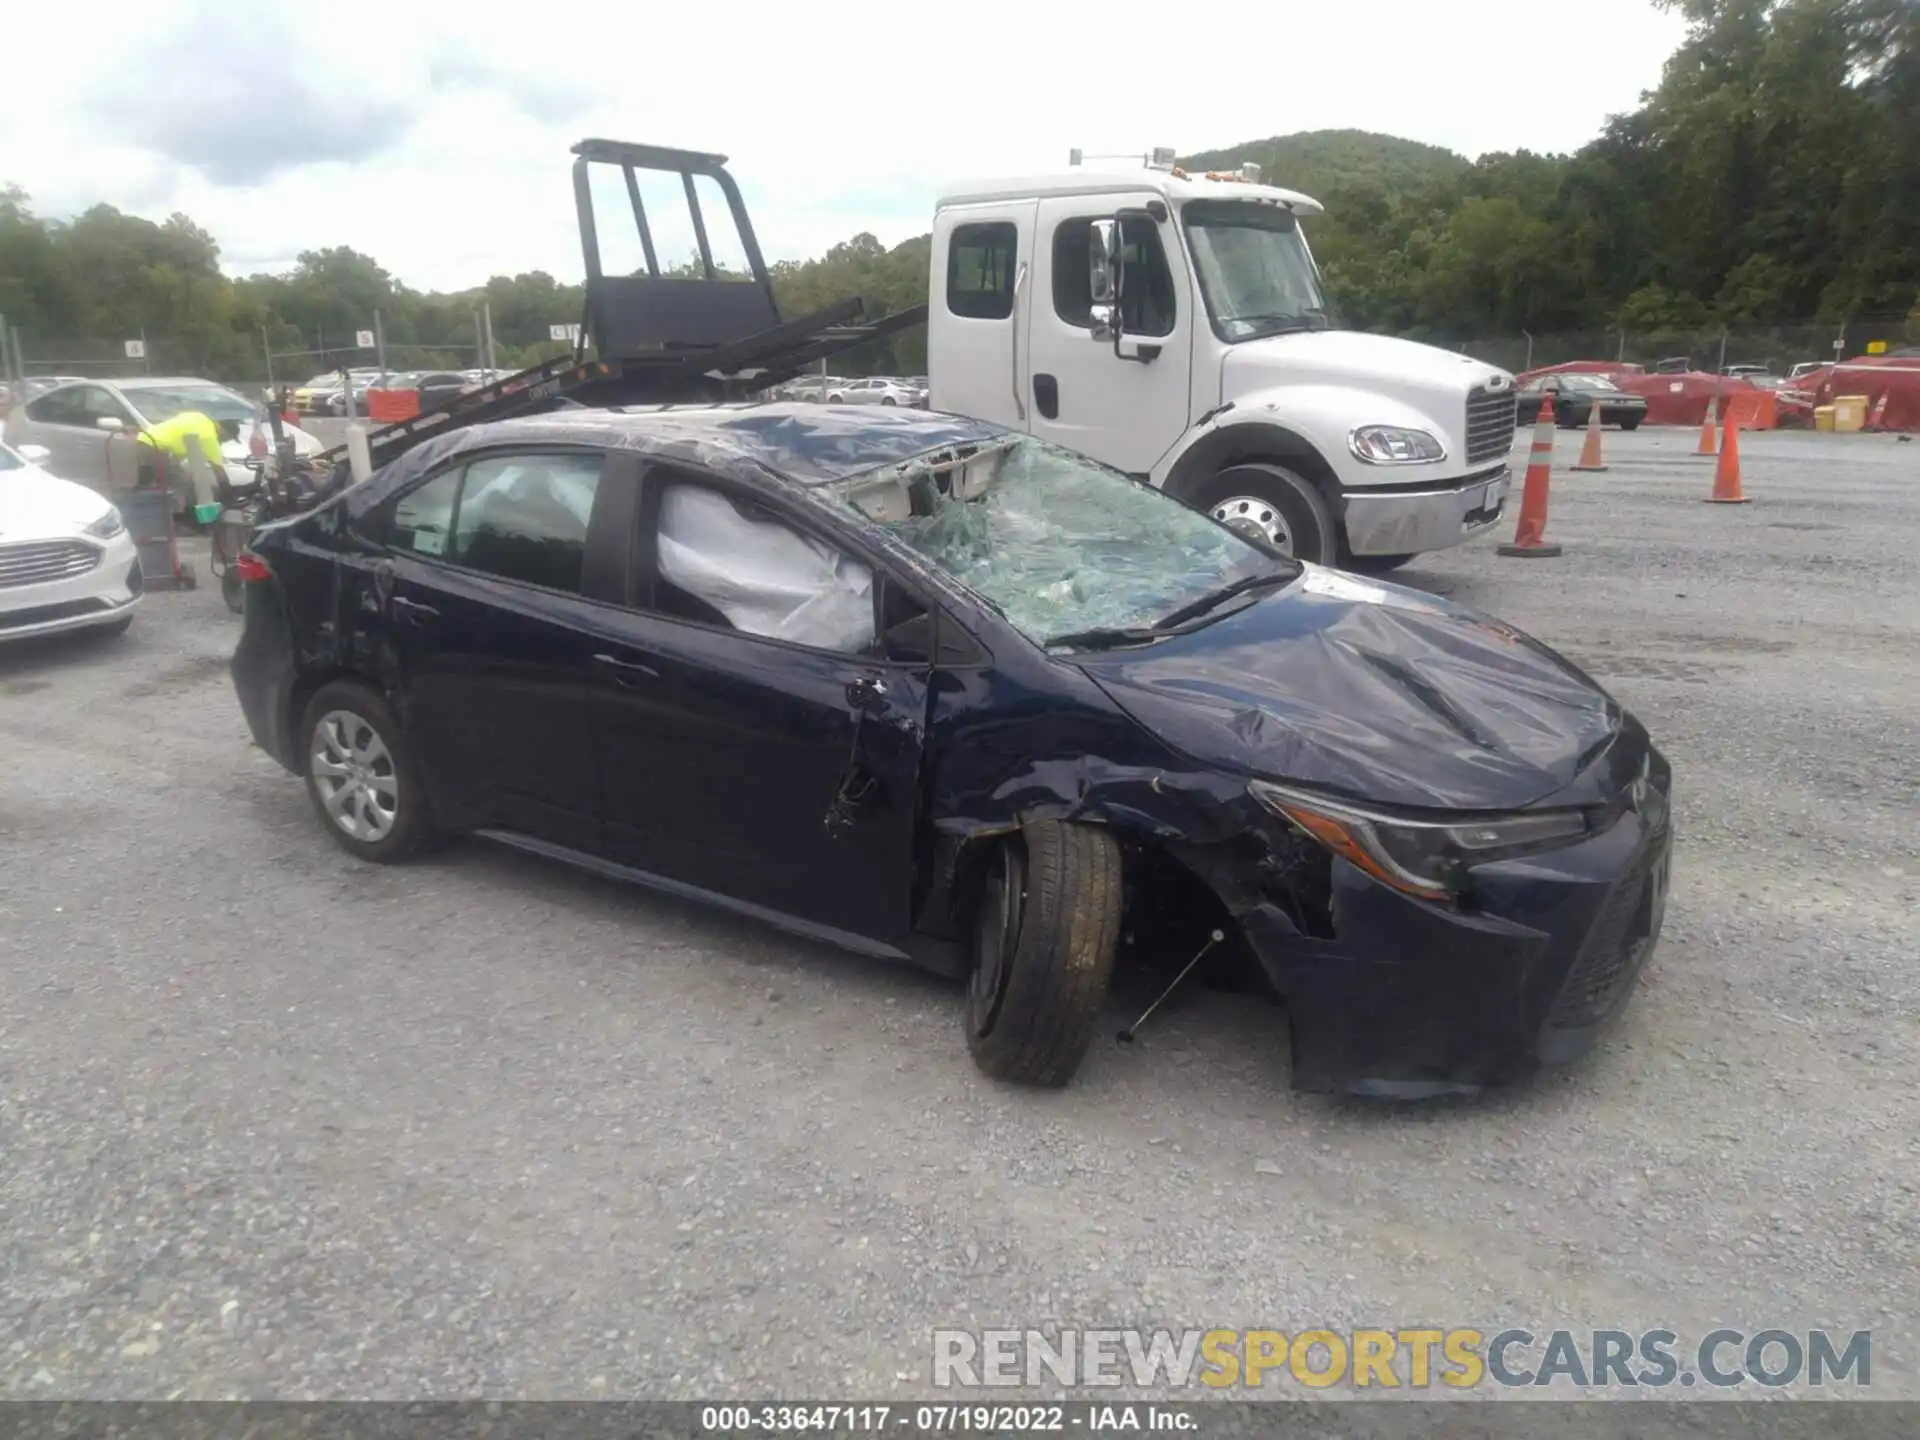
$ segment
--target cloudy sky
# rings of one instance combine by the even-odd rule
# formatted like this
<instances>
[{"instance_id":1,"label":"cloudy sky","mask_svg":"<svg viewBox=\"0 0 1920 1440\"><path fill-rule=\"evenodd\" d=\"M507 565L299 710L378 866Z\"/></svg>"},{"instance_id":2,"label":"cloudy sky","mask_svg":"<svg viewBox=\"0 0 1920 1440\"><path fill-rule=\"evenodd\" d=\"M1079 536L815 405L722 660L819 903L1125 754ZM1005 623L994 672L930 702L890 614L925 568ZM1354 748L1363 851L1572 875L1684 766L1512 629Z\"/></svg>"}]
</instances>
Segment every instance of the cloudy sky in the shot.
<instances>
[{"instance_id":1,"label":"cloudy sky","mask_svg":"<svg viewBox=\"0 0 1920 1440\"><path fill-rule=\"evenodd\" d=\"M1479 154L1493 149L1574 149L1654 82L1682 27L1648 0L1606 0L1601 11L1553 12L1478 0L1206 0L1178 6L1091 4L834 4L829 0L687 4L460 0L260 4L239 0L94 0L80 9L33 0L9 9L0 41L0 180L26 187L38 212L61 217L100 201L155 218L183 210L218 237L230 273L286 269L306 247L351 244L418 289L460 289L496 273L541 269L570 280L582 271L571 205L568 146L589 134L727 153L769 259L805 257L864 229L890 243L926 230L931 199L948 179L1058 167L1071 149L1136 152L1161 143L1187 152L1304 129L1359 127Z\"/></svg>"}]
</instances>

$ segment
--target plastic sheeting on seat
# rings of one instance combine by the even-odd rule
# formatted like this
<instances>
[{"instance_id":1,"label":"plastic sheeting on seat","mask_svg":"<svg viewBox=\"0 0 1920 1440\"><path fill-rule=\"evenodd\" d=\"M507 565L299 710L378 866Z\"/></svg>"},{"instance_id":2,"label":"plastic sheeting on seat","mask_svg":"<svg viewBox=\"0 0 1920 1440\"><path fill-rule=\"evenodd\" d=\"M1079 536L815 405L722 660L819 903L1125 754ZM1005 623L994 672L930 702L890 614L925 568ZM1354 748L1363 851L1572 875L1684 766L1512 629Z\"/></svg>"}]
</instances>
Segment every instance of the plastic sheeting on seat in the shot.
<instances>
[{"instance_id":1,"label":"plastic sheeting on seat","mask_svg":"<svg viewBox=\"0 0 1920 1440\"><path fill-rule=\"evenodd\" d=\"M699 486L673 485L662 495L658 550L662 579L714 607L736 628L749 633L853 654L869 649L875 640L871 573L867 567L779 522L756 520L740 513L726 496Z\"/></svg>"}]
</instances>

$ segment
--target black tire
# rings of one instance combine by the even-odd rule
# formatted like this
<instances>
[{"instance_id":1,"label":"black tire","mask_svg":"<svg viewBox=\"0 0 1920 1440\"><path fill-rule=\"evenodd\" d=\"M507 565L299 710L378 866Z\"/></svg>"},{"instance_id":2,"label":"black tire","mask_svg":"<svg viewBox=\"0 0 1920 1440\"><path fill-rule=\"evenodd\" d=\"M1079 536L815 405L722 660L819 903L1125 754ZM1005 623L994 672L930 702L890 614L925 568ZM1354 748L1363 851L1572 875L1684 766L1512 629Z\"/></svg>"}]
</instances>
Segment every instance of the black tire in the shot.
<instances>
[{"instance_id":1,"label":"black tire","mask_svg":"<svg viewBox=\"0 0 1920 1440\"><path fill-rule=\"evenodd\" d=\"M335 681L321 687L309 702L300 724L298 757L310 799L324 828L345 850L359 858L376 863L396 863L422 850L437 836L426 793L405 745L403 731L384 700L374 690L352 681ZM391 778L394 791L390 825L383 833L364 837L351 834L330 814L313 766L317 730L326 718L337 713L353 717L376 737L391 763L383 771L377 763L370 768L375 778Z\"/></svg>"},{"instance_id":2,"label":"black tire","mask_svg":"<svg viewBox=\"0 0 1920 1440\"><path fill-rule=\"evenodd\" d=\"M1288 531L1289 543L1281 546L1299 560L1330 564L1340 549L1339 534L1324 497L1308 479L1283 465L1265 460L1236 463L1206 481L1193 492L1188 504L1248 535L1262 532L1261 517L1248 513L1227 513L1220 508L1238 499L1255 499L1269 504Z\"/></svg>"},{"instance_id":3,"label":"black tire","mask_svg":"<svg viewBox=\"0 0 1920 1440\"><path fill-rule=\"evenodd\" d=\"M1377 575L1393 572L1416 558L1416 554L1394 554L1390 555L1349 555L1344 562L1344 568L1357 573Z\"/></svg>"},{"instance_id":4,"label":"black tire","mask_svg":"<svg viewBox=\"0 0 1920 1440\"><path fill-rule=\"evenodd\" d=\"M1622 431L1629 432L1636 430L1641 424L1644 417L1634 416L1622 419L1619 423Z\"/></svg>"},{"instance_id":5,"label":"black tire","mask_svg":"<svg viewBox=\"0 0 1920 1440\"><path fill-rule=\"evenodd\" d=\"M977 1066L988 1075L1010 1082L1055 1088L1067 1085L1094 1039L1104 1008L1120 930L1123 892L1121 854L1116 840L1101 827L1037 820L998 847L975 914L974 967L968 990L966 1022L968 1047Z\"/></svg>"},{"instance_id":6,"label":"black tire","mask_svg":"<svg viewBox=\"0 0 1920 1440\"><path fill-rule=\"evenodd\" d=\"M1555 423L1560 428L1576 428L1586 423L1586 415L1576 413L1571 407L1563 406L1557 406L1555 412Z\"/></svg>"},{"instance_id":7,"label":"black tire","mask_svg":"<svg viewBox=\"0 0 1920 1440\"><path fill-rule=\"evenodd\" d=\"M897 406L897 402L890 396L886 396L882 398L881 403L883 406L892 407Z\"/></svg>"}]
</instances>

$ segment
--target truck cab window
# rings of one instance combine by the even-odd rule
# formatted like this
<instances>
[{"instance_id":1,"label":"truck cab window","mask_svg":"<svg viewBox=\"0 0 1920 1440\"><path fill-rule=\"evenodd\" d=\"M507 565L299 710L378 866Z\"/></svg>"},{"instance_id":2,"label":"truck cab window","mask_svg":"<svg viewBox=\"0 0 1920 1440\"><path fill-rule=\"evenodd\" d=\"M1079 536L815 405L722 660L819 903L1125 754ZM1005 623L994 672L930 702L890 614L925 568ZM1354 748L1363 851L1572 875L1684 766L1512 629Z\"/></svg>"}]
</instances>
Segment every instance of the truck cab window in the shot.
<instances>
[{"instance_id":1,"label":"truck cab window","mask_svg":"<svg viewBox=\"0 0 1920 1440\"><path fill-rule=\"evenodd\" d=\"M1018 229L1011 222L997 221L956 225L949 240L946 292L947 309L957 317L1001 321L1012 314Z\"/></svg>"},{"instance_id":2,"label":"truck cab window","mask_svg":"<svg viewBox=\"0 0 1920 1440\"><path fill-rule=\"evenodd\" d=\"M1120 222L1125 269L1122 299L1122 327L1129 336L1162 337L1172 333L1176 316L1175 288L1157 226L1146 216L1128 216ZM1053 301L1056 314L1069 325L1091 329L1089 240L1093 220L1107 217L1091 215L1062 222L1055 230L1052 245Z\"/></svg>"}]
</instances>

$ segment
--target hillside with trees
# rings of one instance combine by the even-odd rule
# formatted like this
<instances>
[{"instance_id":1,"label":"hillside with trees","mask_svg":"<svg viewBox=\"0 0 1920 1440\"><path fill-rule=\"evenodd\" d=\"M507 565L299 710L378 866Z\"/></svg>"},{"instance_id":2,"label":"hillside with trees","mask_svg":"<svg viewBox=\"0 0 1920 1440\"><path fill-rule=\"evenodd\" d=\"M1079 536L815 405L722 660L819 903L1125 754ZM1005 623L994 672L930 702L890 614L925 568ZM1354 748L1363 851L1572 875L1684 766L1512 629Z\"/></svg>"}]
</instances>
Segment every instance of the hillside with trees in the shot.
<instances>
[{"instance_id":1,"label":"hillside with trees","mask_svg":"<svg viewBox=\"0 0 1920 1440\"><path fill-rule=\"evenodd\" d=\"M1469 160L1433 146L1353 130L1279 136L1186 157L1196 170L1259 162L1268 180L1313 194L1329 209L1308 231L1346 324L1457 344L1524 333L1680 330L1920 314L1920 5L1913 0L1664 0L1685 14L1690 29L1655 90L1573 155L1500 152ZM260 378L265 344L280 353L345 345L377 307L398 364L471 363L476 306L489 302L501 362L515 365L552 352L547 324L580 315L580 287L539 272L496 277L476 292L431 295L406 288L372 258L341 247L308 250L289 274L230 279L220 272L216 240L183 214L157 224L101 205L68 222L36 216L18 189L0 189L0 312L29 336L28 357L39 361L55 340L105 346L144 330L158 365L220 376ZM889 247L861 233L814 259L775 266L777 295L792 315L855 293L884 313L924 299L928 237ZM843 370L924 371L924 337L916 330L841 363Z\"/></svg>"}]
</instances>

